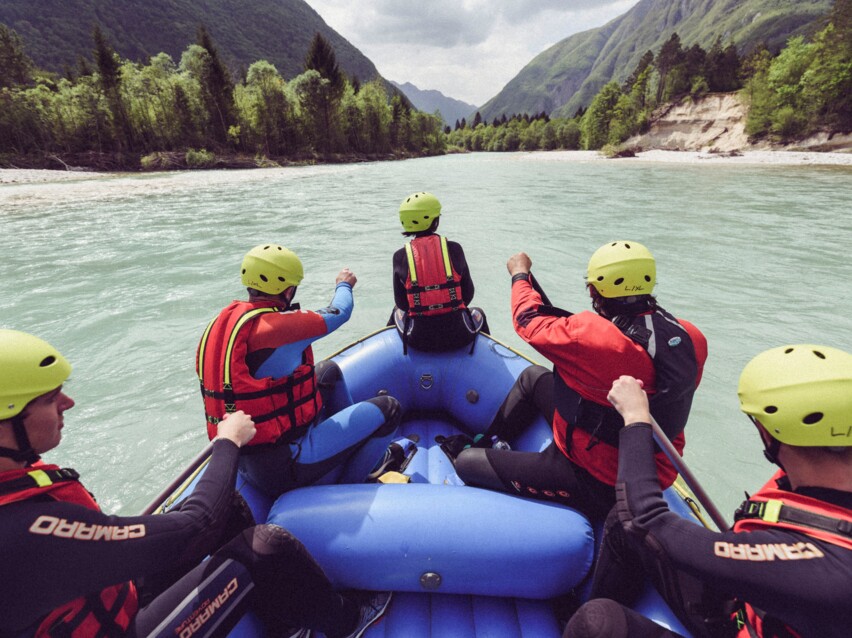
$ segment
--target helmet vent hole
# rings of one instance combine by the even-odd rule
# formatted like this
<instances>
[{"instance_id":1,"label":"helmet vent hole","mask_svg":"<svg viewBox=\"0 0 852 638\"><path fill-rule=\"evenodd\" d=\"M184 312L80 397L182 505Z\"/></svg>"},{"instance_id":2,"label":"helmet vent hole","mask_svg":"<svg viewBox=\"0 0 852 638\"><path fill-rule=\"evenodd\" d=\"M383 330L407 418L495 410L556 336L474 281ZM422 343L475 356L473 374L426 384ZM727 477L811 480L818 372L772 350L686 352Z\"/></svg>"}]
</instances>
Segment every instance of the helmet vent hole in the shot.
<instances>
[{"instance_id":1,"label":"helmet vent hole","mask_svg":"<svg viewBox=\"0 0 852 638\"><path fill-rule=\"evenodd\" d=\"M424 219L429 219L429 216L428 215L424 215Z\"/></svg>"},{"instance_id":2,"label":"helmet vent hole","mask_svg":"<svg viewBox=\"0 0 852 638\"><path fill-rule=\"evenodd\" d=\"M783 352L786 354L792 353L794 350L794 348L788 348Z\"/></svg>"},{"instance_id":3,"label":"helmet vent hole","mask_svg":"<svg viewBox=\"0 0 852 638\"><path fill-rule=\"evenodd\" d=\"M268 282L268 278L265 275L261 274L260 277L260 279L264 282Z\"/></svg>"},{"instance_id":4,"label":"helmet vent hole","mask_svg":"<svg viewBox=\"0 0 852 638\"><path fill-rule=\"evenodd\" d=\"M631 248L630 244L626 243L625 244L625 248L629 249Z\"/></svg>"},{"instance_id":5,"label":"helmet vent hole","mask_svg":"<svg viewBox=\"0 0 852 638\"><path fill-rule=\"evenodd\" d=\"M271 247L268 245L266 246L264 246L263 250L267 250Z\"/></svg>"},{"instance_id":6,"label":"helmet vent hole","mask_svg":"<svg viewBox=\"0 0 852 638\"><path fill-rule=\"evenodd\" d=\"M597 281L603 281L604 279L604 277L603 276L599 276L597 279Z\"/></svg>"},{"instance_id":7,"label":"helmet vent hole","mask_svg":"<svg viewBox=\"0 0 852 638\"><path fill-rule=\"evenodd\" d=\"M764 408L764 412L768 414L773 414L777 412L778 410L778 406L774 406L770 405L772 406L767 406Z\"/></svg>"},{"instance_id":8,"label":"helmet vent hole","mask_svg":"<svg viewBox=\"0 0 852 638\"><path fill-rule=\"evenodd\" d=\"M41 367L48 367L54 364L56 360L56 359L53 355L49 355L42 360L39 365Z\"/></svg>"},{"instance_id":9,"label":"helmet vent hole","mask_svg":"<svg viewBox=\"0 0 852 638\"><path fill-rule=\"evenodd\" d=\"M286 282L286 279L284 277L280 277L279 275L278 280L283 283L284 282Z\"/></svg>"},{"instance_id":10,"label":"helmet vent hole","mask_svg":"<svg viewBox=\"0 0 852 638\"><path fill-rule=\"evenodd\" d=\"M651 281L651 277L649 275L645 275L644 278L646 282L650 282Z\"/></svg>"},{"instance_id":11,"label":"helmet vent hole","mask_svg":"<svg viewBox=\"0 0 852 638\"><path fill-rule=\"evenodd\" d=\"M614 282L614 285L621 285L625 279L620 277L621 278L617 278Z\"/></svg>"},{"instance_id":12,"label":"helmet vent hole","mask_svg":"<svg viewBox=\"0 0 852 638\"><path fill-rule=\"evenodd\" d=\"M803 423L807 425L812 425L817 423L822 420L824 415L820 412L816 412L809 414L803 418Z\"/></svg>"},{"instance_id":13,"label":"helmet vent hole","mask_svg":"<svg viewBox=\"0 0 852 638\"><path fill-rule=\"evenodd\" d=\"M813 354L819 358L821 359L825 359L826 358L824 354L821 352L817 351L813 351Z\"/></svg>"},{"instance_id":14,"label":"helmet vent hole","mask_svg":"<svg viewBox=\"0 0 852 638\"><path fill-rule=\"evenodd\" d=\"M414 219L412 223L416 225L419 225L419 221L415 220Z\"/></svg>"},{"instance_id":15,"label":"helmet vent hole","mask_svg":"<svg viewBox=\"0 0 852 638\"><path fill-rule=\"evenodd\" d=\"M246 273L246 269L244 267L241 272L241 274L245 274Z\"/></svg>"}]
</instances>

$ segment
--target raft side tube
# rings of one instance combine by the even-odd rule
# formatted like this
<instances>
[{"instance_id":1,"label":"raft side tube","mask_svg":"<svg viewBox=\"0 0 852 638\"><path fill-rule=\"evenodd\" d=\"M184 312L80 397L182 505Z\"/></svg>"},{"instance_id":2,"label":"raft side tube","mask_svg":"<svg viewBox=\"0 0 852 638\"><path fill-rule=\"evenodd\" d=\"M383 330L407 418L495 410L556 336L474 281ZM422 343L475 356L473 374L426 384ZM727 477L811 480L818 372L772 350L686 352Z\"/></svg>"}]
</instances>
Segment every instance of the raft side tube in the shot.
<instances>
[{"instance_id":1,"label":"raft side tube","mask_svg":"<svg viewBox=\"0 0 852 638\"><path fill-rule=\"evenodd\" d=\"M335 585L341 588L458 594L544 599L567 593L589 573L593 558L593 531L587 519L571 508L479 489L418 483L401 485L339 485L302 488L282 495L273 505L268 522L282 526L301 539Z\"/></svg>"}]
</instances>

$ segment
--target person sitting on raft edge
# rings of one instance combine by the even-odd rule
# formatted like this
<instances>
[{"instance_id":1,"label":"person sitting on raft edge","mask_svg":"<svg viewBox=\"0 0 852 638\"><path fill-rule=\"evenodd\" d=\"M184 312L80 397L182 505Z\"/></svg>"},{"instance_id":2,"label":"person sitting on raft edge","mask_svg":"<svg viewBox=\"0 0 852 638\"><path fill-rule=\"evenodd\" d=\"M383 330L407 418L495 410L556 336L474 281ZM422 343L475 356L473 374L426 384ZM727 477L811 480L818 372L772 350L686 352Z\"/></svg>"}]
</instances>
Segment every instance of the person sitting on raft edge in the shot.
<instances>
[{"instance_id":1,"label":"person sitting on raft edge","mask_svg":"<svg viewBox=\"0 0 852 638\"><path fill-rule=\"evenodd\" d=\"M639 380L624 376L613 384L608 396L627 424L620 433L617 505L606 522L590 598L571 619L564 634L565 638L673 638L676 634L629 609L640 594L635 585L648 578L695 638L846 638L852 626L852 380L852 353L821 345L799 344L772 348L756 356L743 368L738 385L740 407L756 428L767 460L780 468L768 482L738 507L733 528L715 532L670 512L656 479L652 458L654 444L647 397Z\"/></svg>"},{"instance_id":2,"label":"person sitting on raft edge","mask_svg":"<svg viewBox=\"0 0 852 638\"><path fill-rule=\"evenodd\" d=\"M0 328L0 605L0 636L66 636L72 638L99 636L223 636L244 615L246 606L258 616L270 637L293 638L309 635L302 627L323 631L327 637L356 637L382 616L390 600L390 593L352 592L338 594L303 544L281 527L269 524L256 525L232 505L239 450L255 436L255 423L241 410L229 414L219 422L208 466L191 494L167 514L116 517L103 513L74 470L42 462L40 456L60 446L67 411L75 405L63 387L71 372L71 364L48 342L24 332Z\"/></svg>"},{"instance_id":3,"label":"person sitting on raft edge","mask_svg":"<svg viewBox=\"0 0 852 638\"><path fill-rule=\"evenodd\" d=\"M411 195L400 204L399 215L404 235L412 240L393 254L393 286L395 306L387 326L395 325L402 339L405 353L409 347L427 352L439 352L455 350L472 344L478 332L490 333L485 315L481 309L470 307L474 294L474 286L462 246L437 234L442 207L436 196L426 192L419 192Z\"/></svg>"},{"instance_id":4,"label":"person sitting on raft edge","mask_svg":"<svg viewBox=\"0 0 852 638\"><path fill-rule=\"evenodd\" d=\"M547 304L530 272L532 261L526 253L519 253L508 259L507 268L512 278L512 316L517 334L554 364L552 372L539 365L531 365L520 374L484 435L473 446L460 452L454 462L457 475L468 485L569 504L594 518L604 518L614 504L619 432L623 424L620 416L609 404L605 395L615 379L626 373L642 379L651 397L651 410L680 453L685 445L684 429L707 354L706 338L695 326L664 311L652 294L656 280L656 262L648 248L635 241L613 241L599 248L589 260L585 282L595 311L575 314ZM540 453L490 448L493 440L510 440L524 430L541 413L553 427L553 443ZM678 473L661 450L655 455L661 483L668 488Z\"/></svg>"},{"instance_id":5,"label":"person sitting on raft edge","mask_svg":"<svg viewBox=\"0 0 852 638\"><path fill-rule=\"evenodd\" d=\"M243 257L240 279L248 292L248 301L233 300L206 328L198 345L196 363L210 439L216 435L216 424L230 412L240 409L252 415L259 434L240 452L239 473L260 490L273 497L294 488L312 484L345 462L347 466L342 482L363 482L393 441L402 414L398 400L390 396L378 396L354 405L337 363L326 360L315 365L311 344L337 329L350 319L354 304L353 288L358 278L347 268L342 269L336 278L334 295L329 307L316 311L303 310L292 301L304 276L303 264L294 252L273 243L257 245Z\"/></svg>"}]
</instances>

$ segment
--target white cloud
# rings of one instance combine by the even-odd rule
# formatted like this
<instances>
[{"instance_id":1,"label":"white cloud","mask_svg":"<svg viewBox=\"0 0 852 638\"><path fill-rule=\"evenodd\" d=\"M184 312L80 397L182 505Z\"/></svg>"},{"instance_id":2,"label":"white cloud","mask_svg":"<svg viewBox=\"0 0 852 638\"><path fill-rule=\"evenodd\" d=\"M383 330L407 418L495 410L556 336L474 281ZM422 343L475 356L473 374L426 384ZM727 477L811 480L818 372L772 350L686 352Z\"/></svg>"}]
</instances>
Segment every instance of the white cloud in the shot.
<instances>
[{"instance_id":1,"label":"white cloud","mask_svg":"<svg viewBox=\"0 0 852 638\"><path fill-rule=\"evenodd\" d=\"M422 89L436 89L447 95L479 106L495 95L536 55L557 42L575 33L600 26L630 9L639 0L428 0L424 2L408 0L306 0L326 22L370 58L384 77L400 82L410 82Z\"/></svg>"}]
</instances>

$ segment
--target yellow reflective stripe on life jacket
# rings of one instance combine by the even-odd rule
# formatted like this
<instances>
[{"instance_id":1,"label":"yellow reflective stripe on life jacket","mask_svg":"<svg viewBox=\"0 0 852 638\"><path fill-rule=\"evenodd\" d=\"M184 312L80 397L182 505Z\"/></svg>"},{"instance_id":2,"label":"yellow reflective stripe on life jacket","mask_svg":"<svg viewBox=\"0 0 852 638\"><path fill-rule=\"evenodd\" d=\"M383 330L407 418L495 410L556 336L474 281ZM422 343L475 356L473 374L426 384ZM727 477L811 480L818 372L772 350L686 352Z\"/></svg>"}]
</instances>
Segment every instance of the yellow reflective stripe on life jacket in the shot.
<instances>
[{"instance_id":1,"label":"yellow reflective stripe on life jacket","mask_svg":"<svg viewBox=\"0 0 852 638\"><path fill-rule=\"evenodd\" d=\"M53 484L54 481L49 477L47 473L42 470L34 470L27 473L30 477L34 480L38 487L45 487Z\"/></svg>"},{"instance_id":2,"label":"yellow reflective stripe on life jacket","mask_svg":"<svg viewBox=\"0 0 852 638\"><path fill-rule=\"evenodd\" d=\"M218 316L209 322L204 332L200 343L198 355L198 376L203 388L204 377L203 379L204 371L204 363L207 341L211 330Z\"/></svg>"},{"instance_id":3,"label":"yellow reflective stripe on life jacket","mask_svg":"<svg viewBox=\"0 0 852 638\"><path fill-rule=\"evenodd\" d=\"M417 286L417 275L413 253L410 242L405 244L405 248L406 252L409 269L409 273L412 285Z\"/></svg>"},{"instance_id":4,"label":"yellow reflective stripe on life jacket","mask_svg":"<svg viewBox=\"0 0 852 638\"><path fill-rule=\"evenodd\" d=\"M446 277L448 281L453 280L453 275L452 266L448 250L447 240L445 236L441 236L441 246L442 256ZM417 274L413 252L410 242L405 244L406 253L412 285L417 286Z\"/></svg>"},{"instance_id":5,"label":"yellow reflective stripe on life jacket","mask_svg":"<svg viewBox=\"0 0 852 638\"><path fill-rule=\"evenodd\" d=\"M249 311L242 315L235 325L229 337L226 349L224 367L223 373L224 377L224 389L231 389L231 360L238 333L247 322L262 314L273 312L278 312L282 309L275 307L271 308L260 308Z\"/></svg>"},{"instance_id":6,"label":"yellow reflective stripe on life jacket","mask_svg":"<svg viewBox=\"0 0 852 638\"><path fill-rule=\"evenodd\" d=\"M441 246L443 261L445 269L445 273L448 281L453 280L452 267L451 262L449 256L447 242L446 238L442 236L441 239Z\"/></svg>"}]
</instances>

